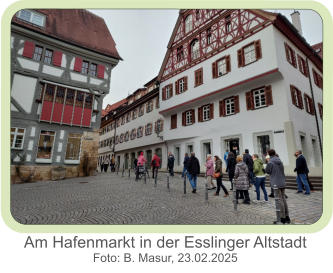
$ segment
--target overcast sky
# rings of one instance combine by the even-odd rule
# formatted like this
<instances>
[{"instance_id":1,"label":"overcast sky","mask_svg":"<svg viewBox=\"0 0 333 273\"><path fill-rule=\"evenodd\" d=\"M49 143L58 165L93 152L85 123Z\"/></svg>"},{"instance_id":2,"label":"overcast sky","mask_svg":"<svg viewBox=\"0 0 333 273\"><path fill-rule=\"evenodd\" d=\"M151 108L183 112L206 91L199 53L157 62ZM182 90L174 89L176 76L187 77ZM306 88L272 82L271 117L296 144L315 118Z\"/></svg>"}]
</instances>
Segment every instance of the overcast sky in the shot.
<instances>
[{"instance_id":1,"label":"overcast sky","mask_svg":"<svg viewBox=\"0 0 333 273\"><path fill-rule=\"evenodd\" d=\"M110 93L105 98L103 104L103 109L108 104L112 104L126 97L137 89L142 87L146 83L156 76L157 76L167 49L167 45L178 17L179 10L105 10L90 10L96 14L103 17L115 41L118 52L123 59L112 71ZM303 35L310 45L322 42L322 22L320 16L316 13L310 10L300 10ZM291 21L290 15L293 10L276 10L284 15Z\"/></svg>"}]
</instances>

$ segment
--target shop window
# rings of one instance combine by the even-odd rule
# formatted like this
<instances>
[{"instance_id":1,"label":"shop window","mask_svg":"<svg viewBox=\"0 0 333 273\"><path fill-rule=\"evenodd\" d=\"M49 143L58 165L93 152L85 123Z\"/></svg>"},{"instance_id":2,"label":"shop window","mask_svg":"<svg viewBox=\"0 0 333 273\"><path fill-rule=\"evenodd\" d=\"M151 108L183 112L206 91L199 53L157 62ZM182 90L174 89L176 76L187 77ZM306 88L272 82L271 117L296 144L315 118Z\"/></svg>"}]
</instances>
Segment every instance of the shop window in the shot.
<instances>
[{"instance_id":1,"label":"shop window","mask_svg":"<svg viewBox=\"0 0 333 273\"><path fill-rule=\"evenodd\" d=\"M65 163L69 163L72 161L77 161L74 163L78 163L80 155L81 141L82 134L73 133L69 133L67 141L66 153L65 158Z\"/></svg>"},{"instance_id":2,"label":"shop window","mask_svg":"<svg viewBox=\"0 0 333 273\"><path fill-rule=\"evenodd\" d=\"M55 137L55 133L54 131L50 131L42 130L40 134L38 145L37 157L37 161L41 161L50 162L52 161L52 157L53 147Z\"/></svg>"}]
</instances>

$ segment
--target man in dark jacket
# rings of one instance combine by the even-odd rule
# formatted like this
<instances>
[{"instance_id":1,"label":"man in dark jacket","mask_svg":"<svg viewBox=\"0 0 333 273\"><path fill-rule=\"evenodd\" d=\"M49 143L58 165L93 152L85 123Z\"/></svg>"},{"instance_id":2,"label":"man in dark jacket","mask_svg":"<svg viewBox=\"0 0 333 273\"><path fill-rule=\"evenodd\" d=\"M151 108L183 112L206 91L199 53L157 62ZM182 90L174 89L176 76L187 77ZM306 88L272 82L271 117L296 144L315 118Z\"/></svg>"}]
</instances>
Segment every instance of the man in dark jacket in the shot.
<instances>
[{"instance_id":1,"label":"man in dark jacket","mask_svg":"<svg viewBox=\"0 0 333 273\"><path fill-rule=\"evenodd\" d=\"M188 153L185 153L183 164L183 168L182 177L183 178L186 173L188 168L189 158Z\"/></svg>"},{"instance_id":2,"label":"man in dark jacket","mask_svg":"<svg viewBox=\"0 0 333 273\"><path fill-rule=\"evenodd\" d=\"M247 149L245 149L245 154L243 156L243 162L247 165L248 169L249 182L252 184L254 184L253 179L254 181L253 166L253 161L252 157L249 153L249 150Z\"/></svg>"},{"instance_id":3,"label":"man in dark jacket","mask_svg":"<svg viewBox=\"0 0 333 273\"><path fill-rule=\"evenodd\" d=\"M290 223L289 212L288 207L285 196L285 190L286 184L285 180L284 167L282 162L276 154L275 150L271 149L268 153L270 157L266 167L265 172L270 175L270 184L274 191L274 195L278 198L280 207L280 211L281 221L283 224L288 223ZM276 223L278 222L273 222Z\"/></svg>"},{"instance_id":4,"label":"man in dark jacket","mask_svg":"<svg viewBox=\"0 0 333 273\"><path fill-rule=\"evenodd\" d=\"M307 165L306 159L305 158L302 154L302 150L301 152L300 150L295 152L296 162L296 167L293 172L297 172L297 176L296 181L297 181L298 189L297 193L302 193L303 191L303 184L305 189L305 194L308 195L310 194L310 187L308 181L308 175L309 171Z\"/></svg>"},{"instance_id":5,"label":"man in dark jacket","mask_svg":"<svg viewBox=\"0 0 333 273\"><path fill-rule=\"evenodd\" d=\"M174 164L174 159L175 161L174 157L170 151L168 154L168 165L167 163L168 170L171 176L174 176L174 170L173 172Z\"/></svg>"},{"instance_id":6,"label":"man in dark jacket","mask_svg":"<svg viewBox=\"0 0 333 273\"><path fill-rule=\"evenodd\" d=\"M200 174L200 167L199 160L195 157L195 153L193 151L189 160L188 167L189 180L193 190L192 189L192 193L196 193L197 179L197 175Z\"/></svg>"}]
</instances>

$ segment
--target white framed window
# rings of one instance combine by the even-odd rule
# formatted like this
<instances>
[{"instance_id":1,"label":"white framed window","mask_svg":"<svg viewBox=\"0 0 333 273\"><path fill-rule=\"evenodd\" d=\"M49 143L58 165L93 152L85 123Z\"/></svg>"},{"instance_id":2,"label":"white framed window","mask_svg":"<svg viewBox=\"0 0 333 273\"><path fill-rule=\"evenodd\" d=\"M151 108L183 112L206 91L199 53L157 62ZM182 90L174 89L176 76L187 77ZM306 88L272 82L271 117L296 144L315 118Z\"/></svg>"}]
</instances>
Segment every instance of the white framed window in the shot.
<instances>
[{"instance_id":1,"label":"white framed window","mask_svg":"<svg viewBox=\"0 0 333 273\"><path fill-rule=\"evenodd\" d=\"M160 119L156 122L156 126L155 131L158 132L162 132L163 130L163 121L164 120Z\"/></svg>"},{"instance_id":2,"label":"white framed window","mask_svg":"<svg viewBox=\"0 0 333 273\"><path fill-rule=\"evenodd\" d=\"M136 129L132 129L131 132L130 136L131 140L135 139L136 137Z\"/></svg>"},{"instance_id":3,"label":"white framed window","mask_svg":"<svg viewBox=\"0 0 333 273\"><path fill-rule=\"evenodd\" d=\"M43 27L45 26L45 16L41 14L34 11L28 10L20 10L16 15L18 18L22 20L38 26Z\"/></svg>"},{"instance_id":4,"label":"white framed window","mask_svg":"<svg viewBox=\"0 0 333 273\"><path fill-rule=\"evenodd\" d=\"M124 139L125 137L124 141L127 142L129 139L129 134L128 130L125 134Z\"/></svg>"},{"instance_id":5,"label":"white framed window","mask_svg":"<svg viewBox=\"0 0 333 273\"><path fill-rule=\"evenodd\" d=\"M253 92L254 102L254 107L257 108L263 107L266 106L266 101L265 90L263 89L258 89Z\"/></svg>"},{"instance_id":6,"label":"white framed window","mask_svg":"<svg viewBox=\"0 0 333 273\"><path fill-rule=\"evenodd\" d=\"M126 117L126 122L130 122L131 118L131 116L129 112Z\"/></svg>"},{"instance_id":7,"label":"white framed window","mask_svg":"<svg viewBox=\"0 0 333 273\"><path fill-rule=\"evenodd\" d=\"M139 112L138 116L142 116L144 113L144 107L142 104L139 108Z\"/></svg>"},{"instance_id":8,"label":"white framed window","mask_svg":"<svg viewBox=\"0 0 333 273\"><path fill-rule=\"evenodd\" d=\"M134 109L132 112L132 120L136 119L137 117L137 109Z\"/></svg>"},{"instance_id":9,"label":"white framed window","mask_svg":"<svg viewBox=\"0 0 333 273\"><path fill-rule=\"evenodd\" d=\"M122 116L121 119L121 125L124 125L125 123L125 116Z\"/></svg>"},{"instance_id":10,"label":"white framed window","mask_svg":"<svg viewBox=\"0 0 333 273\"><path fill-rule=\"evenodd\" d=\"M147 111L146 112L148 113L152 111L153 109L153 102L151 99L148 103L147 101Z\"/></svg>"},{"instance_id":11,"label":"white framed window","mask_svg":"<svg viewBox=\"0 0 333 273\"><path fill-rule=\"evenodd\" d=\"M145 130L145 135L149 135L152 134L152 124L150 123L146 125Z\"/></svg>"},{"instance_id":12,"label":"white framed window","mask_svg":"<svg viewBox=\"0 0 333 273\"><path fill-rule=\"evenodd\" d=\"M191 31L193 27L193 21L192 16L191 14L187 16L185 20L185 34Z\"/></svg>"},{"instance_id":13,"label":"white framed window","mask_svg":"<svg viewBox=\"0 0 333 273\"><path fill-rule=\"evenodd\" d=\"M225 107L226 115L230 115L235 114L235 105L234 98L228 98L230 99L226 99L225 102Z\"/></svg>"},{"instance_id":14,"label":"white framed window","mask_svg":"<svg viewBox=\"0 0 333 273\"><path fill-rule=\"evenodd\" d=\"M68 137L66 150L65 161L63 161L67 164L78 164L79 162L81 145L81 141L82 135L77 133L69 133Z\"/></svg>"},{"instance_id":15,"label":"white framed window","mask_svg":"<svg viewBox=\"0 0 333 273\"><path fill-rule=\"evenodd\" d=\"M41 130L38 144L38 148L36 162L45 163L51 163L52 161L52 156L54 143L55 137L55 132L53 131Z\"/></svg>"},{"instance_id":16,"label":"white framed window","mask_svg":"<svg viewBox=\"0 0 333 273\"><path fill-rule=\"evenodd\" d=\"M179 87L179 93L181 93L185 91L185 82L184 78L182 78L178 81Z\"/></svg>"},{"instance_id":17,"label":"white framed window","mask_svg":"<svg viewBox=\"0 0 333 273\"><path fill-rule=\"evenodd\" d=\"M20 128L12 127L11 130L11 149L23 149L24 138L25 136L25 128Z\"/></svg>"},{"instance_id":18,"label":"white framed window","mask_svg":"<svg viewBox=\"0 0 333 273\"><path fill-rule=\"evenodd\" d=\"M185 115L186 115L185 119L186 117L186 125L190 125L194 122L193 121L192 111L187 111Z\"/></svg>"},{"instance_id":19,"label":"white framed window","mask_svg":"<svg viewBox=\"0 0 333 273\"><path fill-rule=\"evenodd\" d=\"M168 99L171 97L171 86L169 85L165 87L165 98Z\"/></svg>"},{"instance_id":20,"label":"white framed window","mask_svg":"<svg viewBox=\"0 0 333 273\"><path fill-rule=\"evenodd\" d=\"M226 58L224 58L218 61L217 62L217 70L218 76L221 76L227 73L227 65Z\"/></svg>"},{"instance_id":21,"label":"white framed window","mask_svg":"<svg viewBox=\"0 0 333 273\"><path fill-rule=\"evenodd\" d=\"M191 60L194 60L200 57L199 44L199 42L196 38L193 42L192 40L191 47Z\"/></svg>"},{"instance_id":22,"label":"white framed window","mask_svg":"<svg viewBox=\"0 0 333 273\"><path fill-rule=\"evenodd\" d=\"M142 126L138 128L137 131L137 138L139 138L143 136L143 127Z\"/></svg>"},{"instance_id":23,"label":"white framed window","mask_svg":"<svg viewBox=\"0 0 333 273\"><path fill-rule=\"evenodd\" d=\"M244 64L246 65L251 63L257 60L256 57L255 47L254 43L249 45L244 48Z\"/></svg>"},{"instance_id":24,"label":"white framed window","mask_svg":"<svg viewBox=\"0 0 333 273\"><path fill-rule=\"evenodd\" d=\"M122 133L119 138L119 143L123 143L124 139L124 134Z\"/></svg>"},{"instance_id":25,"label":"white framed window","mask_svg":"<svg viewBox=\"0 0 333 273\"><path fill-rule=\"evenodd\" d=\"M210 120L210 105L205 105L202 110L203 112L203 121L207 121Z\"/></svg>"}]
</instances>

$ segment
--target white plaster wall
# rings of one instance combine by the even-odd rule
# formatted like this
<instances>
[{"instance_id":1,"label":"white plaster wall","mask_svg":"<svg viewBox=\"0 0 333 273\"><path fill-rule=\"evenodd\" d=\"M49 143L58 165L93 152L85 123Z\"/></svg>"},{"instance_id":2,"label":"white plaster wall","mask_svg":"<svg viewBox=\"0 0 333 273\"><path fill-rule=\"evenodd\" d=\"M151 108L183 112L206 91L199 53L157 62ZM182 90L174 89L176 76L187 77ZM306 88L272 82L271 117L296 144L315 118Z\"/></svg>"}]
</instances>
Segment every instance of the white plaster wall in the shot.
<instances>
[{"instance_id":1,"label":"white plaster wall","mask_svg":"<svg viewBox=\"0 0 333 273\"><path fill-rule=\"evenodd\" d=\"M273 38L273 26L269 26L261 31L249 37L233 46L210 58L161 83L160 90L165 86L172 83L173 85L173 97L167 100L160 102L161 111L175 105L177 105L220 89L230 86L234 84L277 68L277 63L275 51L275 46L272 42ZM246 66L240 68L238 67L237 50L250 43L259 39L261 40L262 58L255 62ZM231 72L223 76L216 79L212 79L212 63L226 55L230 55L231 65ZM174 83L180 78L185 76L188 76L188 90L180 95L175 95L175 90ZM203 69L203 84L194 88L194 71L202 67Z\"/></svg>"},{"instance_id":2,"label":"white plaster wall","mask_svg":"<svg viewBox=\"0 0 333 273\"><path fill-rule=\"evenodd\" d=\"M11 111L15 111L18 112L19 111L11 102Z\"/></svg>"},{"instance_id":3,"label":"white plaster wall","mask_svg":"<svg viewBox=\"0 0 333 273\"><path fill-rule=\"evenodd\" d=\"M70 70L74 70L74 68L75 58L73 58L70 64Z\"/></svg>"},{"instance_id":4,"label":"white plaster wall","mask_svg":"<svg viewBox=\"0 0 333 273\"><path fill-rule=\"evenodd\" d=\"M62 56L61 66L62 68L66 68L67 62L67 58L65 57L67 57L64 53Z\"/></svg>"},{"instance_id":5,"label":"white plaster wall","mask_svg":"<svg viewBox=\"0 0 333 273\"><path fill-rule=\"evenodd\" d=\"M87 82L87 78L88 80L87 76L82 75L78 73L70 72L71 81L72 80L88 83Z\"/></svg>"},{"instance_id":6,"label":"white plaster wall","mask_svg":"<svg viewBox=\"0 0 333 273\"><path fill-rule=\"evenodd\" d=\"M31 109L33 101L37 80L38 79L26 76L25 76L18 74L14 74L14 77L11 91L11 95L15 100L23 109L26 113L31 113Z\"/></svg>"},{"instance_id":7,"label":"white plaster wall","mask_svg":"<svg viewBox=\"0 0 333 273\"><path fill-rule=\"evenodd\" d=\"M14 46L15 37L11 36L11 48L15 47Z\"/></svg>"},{"instance_id":8,"label":"white plaster wall","mask_svg":"<svg viewBox=\"0 0 333 273\"><path fill-rule=\"evenodd\" d=\"M44 64L42 70L43 73L51 75L57 77L62 77L62 76L64 72L65 71L61 69L56 67L51 66Z\"/></svg>"},{"instance_id":9,"label":"white plaster wall","mask_svg":"<svg viewBox=\"0 0 333 273\"><path fill-rule=\"evenodd\" d=\"M25 58L19 57L17 57L18 62L21 66L22 68L31 70L36 71L40 70L39 69L39 65L40 66L39 62L33 61Z\"/></svg>"},{"instance_id":10,"label":"white plaster wall","mask_svg":"<svg viewBox=\"0 0 333 273\"><path fill-rule=\"evenodd\" d=\"M103 80L98 79L94 78L90 78L90 83L89 81L90 84L99 85L104 82L103 81Z\"/></svg>"}]
</instances>

